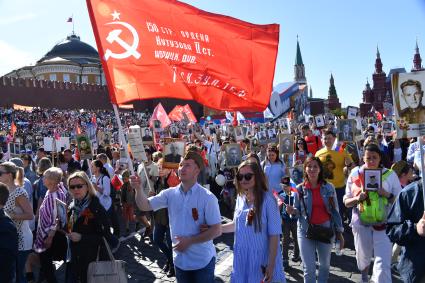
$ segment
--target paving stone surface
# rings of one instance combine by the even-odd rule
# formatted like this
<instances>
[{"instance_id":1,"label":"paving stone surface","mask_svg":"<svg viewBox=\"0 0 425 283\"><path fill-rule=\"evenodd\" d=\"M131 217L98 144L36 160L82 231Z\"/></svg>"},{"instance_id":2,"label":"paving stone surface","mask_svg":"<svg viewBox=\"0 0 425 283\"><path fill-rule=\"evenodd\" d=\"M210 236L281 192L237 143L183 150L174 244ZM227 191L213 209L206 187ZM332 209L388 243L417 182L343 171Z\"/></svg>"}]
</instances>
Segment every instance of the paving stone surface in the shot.
<instances>
[{"instance_id":1,"label":"paving stone surface","mask_svg":"<svg viewBox=\"0 0 425 283\"><path fill-rule=\"evenodd\" d=\"M115 259L121 259L127 262L128 280L129 283L143 283L176 282L174 277L168 278L162 269L166 262L165 258L156 246L153 246L148 238L143 238L140 234L136 233L123 240L119 249L115 254ZM341 256L337 256L332 251L331 261L330 276L328 282L335 283L361 282L361 278L356 265L353 237L350 229L346 227L346 231L344 234L346 241L346 247ZM230 282L230 275L232 270L233 254L232 250L233 240L233 234L224 234L214 241L217 253L217 260L215 269L216 283L226 282ZM302 262L294 262L290 261L290 268L285 271L287 282L303 282ZM64 266L61 261L56 263L58 268L57 272L58 282L64 282ZM401 283L400 277L393 274L393 283ZM289 252L289 259L292 255L292 249ZM369 272L372 273L372 264Z\"/></svg>"}]
</instances>

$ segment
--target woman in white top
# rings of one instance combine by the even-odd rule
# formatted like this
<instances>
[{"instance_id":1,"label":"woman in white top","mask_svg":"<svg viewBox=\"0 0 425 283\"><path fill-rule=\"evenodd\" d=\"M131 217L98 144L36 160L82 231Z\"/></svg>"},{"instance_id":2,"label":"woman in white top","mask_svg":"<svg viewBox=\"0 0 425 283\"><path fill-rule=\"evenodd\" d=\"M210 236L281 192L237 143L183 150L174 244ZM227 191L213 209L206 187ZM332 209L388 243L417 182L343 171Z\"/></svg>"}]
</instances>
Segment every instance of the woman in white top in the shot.
<instances>
[{"instance_id":1,"label":"woman in white top","mask_svg":"<svg viewBox=\"0 0 425 283\"><path fill-rule=\"evenodd\" d=\"M353 168L347 182L344 203L347 208L353 207L351 224L354 237L354 241L357 265L362 274L362 282L369 282L368 273L371 260L373 256L375 259L373 267L372 281L378 283L384 283L391 282L391 259L392 245L385 231L386 224L386 218L382 221L374 225L362 223L360 218L361 212L366 204L366 200L371 193L364 190L365 184L363 177L365 173L364 169L381 169L382 186L376 190L383 203L383 198L387 198L386 215L388 215L390 207L401 190L401 186L397 176L394 172L382 167L381 163L382 159L382 153L376 143L369 143L364 149L364 166Z\"/></svg>"},{"instance_id":2,"label":"woman in white top","mask_svg":"<svg viewBox=\"0 0 425 283\"><path fill-rule=\"evenodd\" d=\"M111 180L107 171L103 164L100 160L94 160L92 163L92 170L93 178L92 182L96 191L96 194L101 204L107 212L109 215L110 213L112 201L110 196L111 190Z\"/></svg>"},{"instance_id":3,"label":"woman in white top","mask_svg":"<svg viewBox=\"0 0 425 283\"><path fill-rule=\"evenodd\" d=\"M16 282L21 283L26 282L25 277L25 264L28 256L32 248L33 240L33 236L29 224L29 220L32 220L34 217L32 208L30 204L28 195L23 186L24 171L22 167L17 166L11 162L5 162L0 165L0 181L8 186L10 194L8 199L4 208L5 211L15 223L18 233L18 258L16 270Z\"/></svg>"}]
</instances>

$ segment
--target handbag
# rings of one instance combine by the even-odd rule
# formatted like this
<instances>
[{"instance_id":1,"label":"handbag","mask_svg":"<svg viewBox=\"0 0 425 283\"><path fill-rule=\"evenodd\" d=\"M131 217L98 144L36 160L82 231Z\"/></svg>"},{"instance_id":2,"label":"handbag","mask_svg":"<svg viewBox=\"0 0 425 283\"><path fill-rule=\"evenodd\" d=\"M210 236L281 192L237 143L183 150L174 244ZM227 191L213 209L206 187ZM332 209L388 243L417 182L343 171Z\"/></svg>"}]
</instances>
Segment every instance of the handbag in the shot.
<instances>
[{"instance_id":1,"label":"handbag","mask_svg":"<svg viewBox=\"0 0 425 283\"><path fill-rule=\"evenodd\" d=\"M305 235L307 239L314 240L325 243L329 244L331 243L331 239L334 235L334 232L332 228L314 224L311 224L309 218L310 218L307 212L303 194L299 194L304 207L307 218L308 225L307 230ZM333 200L332 202L329 203L333 203Z\"/></svg>"},{"instance_id":2,"label":"handbag","mask_svg":"<svg viewBox=\"0 0 425 283\"><path fill-rule=\"evenodd\" d=\"M110 261L99 261L99 257L100 245L98 251L96 261L89 264L87 274L87 283L127 283L126 262L121 260L115 260L108 243L103 236L103 241L107 250L109 257Z\"/></svg>"}]
</instances>

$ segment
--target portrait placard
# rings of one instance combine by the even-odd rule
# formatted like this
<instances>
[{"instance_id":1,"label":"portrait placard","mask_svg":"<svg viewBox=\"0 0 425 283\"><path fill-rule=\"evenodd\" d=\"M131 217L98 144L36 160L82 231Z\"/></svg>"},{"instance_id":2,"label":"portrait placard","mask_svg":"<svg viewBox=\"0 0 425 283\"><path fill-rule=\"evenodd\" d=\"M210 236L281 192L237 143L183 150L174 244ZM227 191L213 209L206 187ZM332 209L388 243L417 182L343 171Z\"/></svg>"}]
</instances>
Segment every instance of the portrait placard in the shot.
<instances>
[{"instance_id":1,"label":"portrait placard","mask_svg":"<svg viewBox=\"0 0 425 283\"><path fill-rule=\"evenodd\" d=\"M261 144L267 144L268 142L267 134L265 130L262 130L258 131L256 135L258 140L260 143Z\"/></svg>"},{"instance_id":2,"label":"portrait placard","mask_svg":"<svg viewBox=\"0 0 425 283\"><path fill-rule=\"evenodd\" d=\"M146 127L141 129L142 139L143 144L148 145L152 145L154 141L152 131L149 127Z\"/></svg>"},{"instance_id":3,"label":"portrait placard","mask_svg":"<svg viewBox=\"0 0 425 283\"><path fill-rule=\"evenodd\" d=\"M364 169L364 184L365 190L372 191L376 191L380 188L382 188L382 181L381 176L382 170L380 169Z\"/></svg>"},{"instance_id":4,"label":"portrait placard","mask_svg":"<svg viewBox=\"0 0 425 283\"><path fill-rule=\"evenodd\" d=\"M225 163L227 168L237 167L242 161L242 153L241 148L239 144L226 144L225 149Z\"/></svg>"},{"instance_id":5,"label":"portrait placard","mask_svg":"<svg viewBox=\"0 0 425 283\"><path fill-rule=\"evenodd\" d=\"M242 128L241 126L238 126L234 127L234 135L237 142L238 140L238 142L243 140L244 139L243 130L242 132Z\"/></svg>"},{"instance_id":6,"label":"portrait placard","mask_svg":"<svg viewBox=\"0 0 425 283\"><path fill-rule=\"evenodd\" d=\"M404 138L417 137L425 134L425 100L424 95L425 75L425 71L418 71L420 72L404 73L394 73L391 80L394 106L394 111L398 138Z\"/></svg>"},{"instance_id":7,"label":"portrait placard","mask_svg":"<svg viewBox=\"0 0 425 283\"><path fill-rule=\"evenodd\" d=\"M90 141L87 135L77 135L76 139L77 141L77 145L81 161L82 160L89 159L93 158L93 155Z\"/></svg>"},{"instance_id":8,"label":"portrait placard","mask_svg":"<svg viewBox=\"0 0 425 283\"><path fill-rule=\"evenodd\" d=\"M297 185L303 182L303 166L301 165L299 166L292 167L288 170L290 171L290 176L293 182Z\"/></svg>"},{"instance_id":9,"label":"portrait placard","mask_svg":"<svg viewBox=\"0 0 425 283\"><path fill-rule=\"evenodd\" d=\"M185 143L182 139L165 138L164 141L164 160L163 167L166 168L173 169L177 169L181 160L185 153Z\"/></svg>"},{"instance_id":10,"label":"portrait placard","mask_svg":"<svg viewBox=\"0 0 425 283\"><path fill-rule=\"evenodd\" d=\"M54 213L56 214L56 218L58 222L58 225L57 229L66 233L68 232L67 229L67 211L67 207L66 203L62 202L60 199L56 198L54 204Z\"/></svg>"},{"instance_id":11,"label":"portrait placard","mask_svg":"<svg viewBox=\"0 0 425 283\"><path fill-rule=\"evenodd\" d=\"M129 127L128 137L128 141L130 146L133 157L134 158L138 161L147 161L147 157L144 149L141 134L141 129L139 126L135 125Z\"/></svg>"},{"instance_id":12,"label":"portrait placard","mask_svg":"<svg viewBox=\"0 0 425 283\"><path fill-rule=\"evenodd\" d=\"M49 152L53 151L53 138L49 137L44 137L43 140L43 144L44 150Z\"/></svg>"},{"instance_id":13,"label":"portrait placard","mask_svg":"<svg viewBox=\"0 0 425 283\"><path fill-rule=\"evenodd\" d=\"M267 135L269 140L269 144L271 142L275 142L277 136L276 134L276 130L273 128L269 128L267 131Z\"/></svg>"},{"instance_id":14,"label":"portrait placard","mask_svg":"<svg viewBox=\"0 0 425 283\"><path fill-rule=\"evenodd\" d=\"M339 119L337 121L338 141L353 142L354 140L355 120L349 119Z\"/></svg>"},{"instance_id":15,"label":"portrait placard","mask_svg":"<svg viewBox=\"0 0 425 283\"><path fill-rule=\"evenodd\" d=\"M294 135L288 134L279 134L279 150L281 154L289 154L294 153Z\"/></svg>"},{"instance_id":16,"label":"portrait placard","mask_svg":"<svg viewBox=\"0 0 425 283\"><path fill-rule=\"evenodd\" d=\"M325 126L325 120L323 115L318 115L314 116L314 122L317 128L321 128Z\"/></svg>"},{"instance_id":17,"label":"portrait placard","mask_svg":"<svg viewBox=\"0 0 425 283\"><path fill-rule=\"evenodd\" d=\"M347 109L347 118L350 119L356 119L357 115L359 111L359 108L352 106L348 106Z\"/></svg>"}]
</instances>

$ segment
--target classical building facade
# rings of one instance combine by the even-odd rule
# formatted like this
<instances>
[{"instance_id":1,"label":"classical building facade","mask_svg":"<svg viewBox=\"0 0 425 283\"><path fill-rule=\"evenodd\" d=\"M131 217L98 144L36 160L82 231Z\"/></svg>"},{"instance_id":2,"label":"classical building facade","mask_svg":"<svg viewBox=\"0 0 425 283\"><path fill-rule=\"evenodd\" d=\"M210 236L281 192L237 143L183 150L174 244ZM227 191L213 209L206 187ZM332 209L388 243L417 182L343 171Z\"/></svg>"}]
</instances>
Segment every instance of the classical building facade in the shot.
<instances>
[{"instance_id":1,"label":"classical building facade","mask_svg":"<svg viewBox=\"0 0 425 283\"><path fill-rule=\"evenodd\" d=\"M4 76L11 78L23 79L28 78L42 80L77 83L85 83L90 84L105 85L106 83L98 53L95 48L80 40L80 37L73 33L57 44L48 52L33 66L26 66L8 73Z\"/></svg>"}]
</instances>

